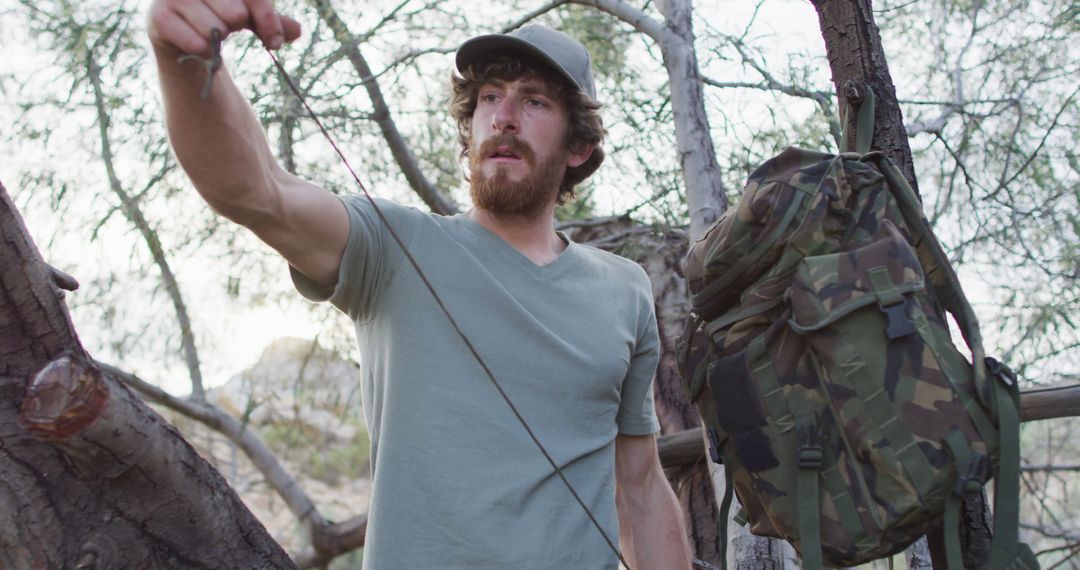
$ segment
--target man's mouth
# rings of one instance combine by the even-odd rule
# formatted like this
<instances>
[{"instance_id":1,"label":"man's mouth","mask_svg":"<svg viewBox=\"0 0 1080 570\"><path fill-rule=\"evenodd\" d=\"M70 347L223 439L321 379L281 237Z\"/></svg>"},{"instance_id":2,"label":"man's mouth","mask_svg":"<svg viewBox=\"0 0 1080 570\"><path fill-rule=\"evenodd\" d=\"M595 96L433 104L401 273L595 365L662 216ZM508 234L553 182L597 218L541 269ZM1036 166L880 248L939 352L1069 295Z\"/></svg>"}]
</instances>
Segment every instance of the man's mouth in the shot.
<instances>
[{"instance_id":1,"label":"man's mouth","mask_svg":"<svg viewBox=\"0 0 1080 570\"><path fill-rule=\"evenodd\" d=\"M505 159L520 160L521 156L513 151L506 147L500 147L488 156L488 158L495 159Z\"/></svg>"}]
</instances>

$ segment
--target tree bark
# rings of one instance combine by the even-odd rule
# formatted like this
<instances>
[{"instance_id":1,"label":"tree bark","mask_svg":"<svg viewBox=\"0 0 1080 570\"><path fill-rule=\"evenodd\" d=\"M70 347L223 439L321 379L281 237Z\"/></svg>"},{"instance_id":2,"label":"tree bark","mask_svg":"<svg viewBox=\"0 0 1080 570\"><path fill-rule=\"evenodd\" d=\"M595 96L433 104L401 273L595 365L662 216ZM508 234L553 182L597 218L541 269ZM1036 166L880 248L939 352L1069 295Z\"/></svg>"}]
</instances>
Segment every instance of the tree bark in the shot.
<instances>
[{"instance_id":1,"label":"tree bark","mask_svg":"<svg viewBox=\"0 0 1080 570\"><path fill-rule=\"evenodd\" d=\"M1080 415L1080 385L1050 388L1027 391L1021 394L1021 421L1029 421L1076 416Z\"/></svg>"},{"instance_id":2,"label":"tree bark","mask_svg":"<svg viewBox=\"0 0 1080 570\"><path fill-rule=\"evenodd\" d=\"M657 3L674 38L660 45L668 73L676 131L676 138L690 216L690 238L695 239L701 236L710 224L717 219L727 206L704 102L704 92L697 61L692 24L692 6L690 0L665 0Z\"/></svg>"},{"instance_id":3,"label":"tree bark","mask_svg":"<svg viewBox=\"0 0 1080 570\"><path fill-rule=\"evenodd\" d=\"M183 567L187 568L294 567L290 559L249 512L223 478L170 426L121 384L94 365L79 342L49 268L41 258L4 187L0 183L0 568L45 568Z\"/></svg>"},{"instance_id":4,"label":"tree bark","mask_svg":"<svg viewBox=\"0 0 1080 570\"><path fill-rule=\"evenodd\" d=\"M873 14L870 0L812 0L817 11L842 115L849 118L854 117L844 91L848 80L872 86L876 98L875 127L872 148L883 152L896 164L917 193L919 192L905 126ZM850 141L854 139L854 121L849 120L843 128Z\"/></svg>"}]
</instances>

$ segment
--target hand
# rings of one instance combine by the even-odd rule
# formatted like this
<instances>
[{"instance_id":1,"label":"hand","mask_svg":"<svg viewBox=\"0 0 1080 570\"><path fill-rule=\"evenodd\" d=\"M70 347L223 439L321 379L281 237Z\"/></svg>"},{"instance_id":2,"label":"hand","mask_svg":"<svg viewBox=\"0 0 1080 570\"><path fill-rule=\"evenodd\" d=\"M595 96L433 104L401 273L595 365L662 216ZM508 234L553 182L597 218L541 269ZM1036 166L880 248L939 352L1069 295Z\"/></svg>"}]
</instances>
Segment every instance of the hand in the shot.
<instances>
[{"instance_id":1,"label":"hand","mask_svg":"<svg viewBox=\"0 0 1080 570\"><path fill-rule=\"evenodd\" d=\"M301 28L298 22L275 11L271 0L155 0L150 8L148 16L148 33L153 44L185 53L209 57L211 53L211 30L217 27L223 39L233 32L250 28L262 41L267 48L276 49L300 36Z\"/></svg>"}]
</instances>

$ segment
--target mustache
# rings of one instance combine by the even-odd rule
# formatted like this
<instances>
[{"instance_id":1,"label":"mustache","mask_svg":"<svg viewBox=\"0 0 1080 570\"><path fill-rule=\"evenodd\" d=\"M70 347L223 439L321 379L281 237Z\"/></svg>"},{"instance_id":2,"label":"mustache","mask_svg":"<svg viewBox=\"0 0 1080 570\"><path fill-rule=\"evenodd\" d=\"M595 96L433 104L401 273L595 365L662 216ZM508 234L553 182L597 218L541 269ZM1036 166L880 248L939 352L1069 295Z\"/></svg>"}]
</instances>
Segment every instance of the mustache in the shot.
<instances>
[{"instance_id":1,"label":"mustache","mask_svg":"<svg viewBox=\"0 0 1080 570\"><path fill-rule=\"evenodd\" d=\"M477 157L488 157L498 151L499 147L505 147L518 156L531 164L534 162L535 153L531 147L525 142L510 133L501 133L486 140L481 144L477 152Z\"/></svg>"}]
</instances>

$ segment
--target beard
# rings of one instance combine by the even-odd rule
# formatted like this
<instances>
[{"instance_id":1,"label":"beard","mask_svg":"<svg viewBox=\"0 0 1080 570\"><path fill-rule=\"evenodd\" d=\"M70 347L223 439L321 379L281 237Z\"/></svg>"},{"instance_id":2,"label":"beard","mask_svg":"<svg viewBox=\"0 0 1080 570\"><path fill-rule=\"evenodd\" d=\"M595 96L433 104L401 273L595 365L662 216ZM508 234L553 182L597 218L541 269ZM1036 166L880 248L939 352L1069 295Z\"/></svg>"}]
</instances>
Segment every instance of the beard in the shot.
<instances>
[{"instance_id":1,"label":"beard","mask_svg":"<svg viewBox=\"0 0 1080 570\"><path fill-rule=\"evenodd\" d=\"M557 197L566 169L566 153L558 154L537 165L535 154L529 145L510 134L501 134L488 139L470 153L470 195L475 206L496 215L533 219L543 213ZM483 158L491 156L501 146L506 146L530 166L529 174L520 180L510 180L509 169L504 166L497 167L493 176L488 176L481 170L480 163Z\"/></svg>"}]
</instances>

